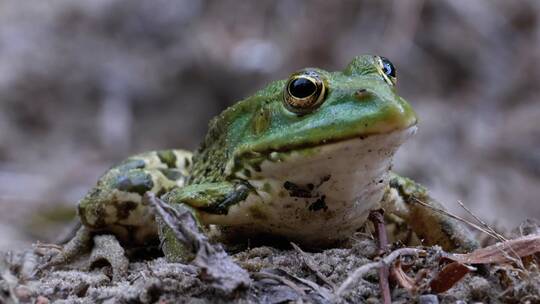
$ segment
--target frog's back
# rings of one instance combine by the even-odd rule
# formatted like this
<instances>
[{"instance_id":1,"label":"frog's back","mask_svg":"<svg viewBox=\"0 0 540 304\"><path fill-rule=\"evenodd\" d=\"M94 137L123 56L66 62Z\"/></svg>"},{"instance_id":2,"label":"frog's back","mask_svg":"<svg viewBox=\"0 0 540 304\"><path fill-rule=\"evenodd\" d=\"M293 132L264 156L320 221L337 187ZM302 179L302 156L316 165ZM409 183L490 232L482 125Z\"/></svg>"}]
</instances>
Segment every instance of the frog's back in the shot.
<instances>
[{"instance_id":1,"label":"frog's back","mask_svg":"<svg viewBox=\"0 0 540 304\"><path fill-rule=\"evenodd\" d=\"M157 238L157 227L152 212L142 202L143 194L148 191L160 195L175 187L182 187L186 182L192 163L192 153L184 150L163 150L143 153L135 155L112 167L100 178L97 184L84 198L79 201L78 211L82 224L93 231L103 231L112 232L123 241L127 243L142 244Z\"/></svg>"}]
</instances>

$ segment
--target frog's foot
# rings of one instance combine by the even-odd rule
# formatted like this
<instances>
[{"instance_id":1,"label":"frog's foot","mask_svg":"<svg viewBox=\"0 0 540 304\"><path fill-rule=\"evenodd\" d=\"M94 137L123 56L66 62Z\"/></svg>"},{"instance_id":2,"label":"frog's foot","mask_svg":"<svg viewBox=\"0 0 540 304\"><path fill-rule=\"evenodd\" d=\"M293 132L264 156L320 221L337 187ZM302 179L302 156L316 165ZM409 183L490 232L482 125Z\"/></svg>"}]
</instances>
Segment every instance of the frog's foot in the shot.
<instances>
[{"instance_id":1,"label":"frog's foot","mask_svg":"<svg viewBox=\"0 0 540 304\"><path fill-rule=\"evenodd\" d=\"M215 214L220 215L227 214L230 207L240 201L244 200L251 189L243 184L233 184L225 182L221 183L214 183L191 185L181 188L176 188L161 198L168 204L165 208L157 209L158 213L156 218L160 229L159 233L163 251L168 261L186 263L192 261L196 256L201 245L208 242L207 238L204 233L204 227L199 223L201 213ZM169 217L178 219L167 223L164 212L158 212L162 209L166 210L175 216ZM157 206L156 202L159 202L150 193L146 193L146 200L152 205ZM174 221L180 223L176 233L170 228L174 225Z\"/></svg>"},{"instance_id":2,"label":"frog's foot","mask_svg":"<svg viewBox=\"0 0 540 304\"><path fill-rule=\"evenodd\" d=\"M41 255L53 255L50 259L38 267L38 272L54 266L65 266L77 261L82 257L86 257L90 254L89 258L83 262L85 266L81 267L89 269L105 264L109 264L112 267L113 279L117 279L127 272L129 261L125 255L124 250L115 237L111 235L95 235L84 226L79 229L75 235L69 242L64 245L48 244L40 244L36 245L36 251Z\"/></svg>"},{"instance_id":3,"label":"frog's foot","mask_svg":"<svg viewBox=\"0 0 540 304\"><path fill-rule=\"evenodd\" d=\"M66 265L75 260L82 255L89 253L92 247L92 238L93 234L86 227L82 226L71 240L64 245L38 244L35 250L41 255L53 255L50 259L38 267L39 271L55 266L59 266Z\"/></svg>"},{"instance_id":4,"label":"frog's foot","mask_svg":"<svg viewBox=\"0 0 540 304\"><path fill-rule=\"evenodd\" d=\"M469 252L480 246L471 233L458 221L444 214L435 211L435 209L446 210L441 204L429 196L425 188L409 179L392 174L389 188L386 192L383 198L382 205L386 212L397 216L402 219L423 242L428 245L440 245L444 250L451 251ZM417 202L419 201L433 208L429 208Z\"/></svg>"}]
</instances>

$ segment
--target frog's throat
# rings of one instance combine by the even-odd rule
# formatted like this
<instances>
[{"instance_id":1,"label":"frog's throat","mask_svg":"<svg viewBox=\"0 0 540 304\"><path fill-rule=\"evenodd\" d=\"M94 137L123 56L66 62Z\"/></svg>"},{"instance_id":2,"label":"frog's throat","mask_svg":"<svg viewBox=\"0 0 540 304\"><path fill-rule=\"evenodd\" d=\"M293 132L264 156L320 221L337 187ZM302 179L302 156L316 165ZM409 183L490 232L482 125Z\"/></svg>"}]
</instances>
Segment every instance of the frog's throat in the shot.
<instances>
[{"instance_id":1,"label":"frog's throat","mask_svg":"<svg viewBox=\"0 0 540 304\"><path fill-rule=\"evenodd\" d=\"M388 182L389 174L393 155L400 145L416 131L416 126L406 129L384 134L373 135L366 138L356 138L306 149L282 153L272 158L268 158L256 166L250 167L248 163L235 177L249 181L254 190L244 201L230 207L227 216L201 213L201 217L205 223L222 225L237 229L247 234L266 233L282 236L303 244L328 244L346 238L363 225L371 209L378 207Z\"/></svg>"}]
</instances>

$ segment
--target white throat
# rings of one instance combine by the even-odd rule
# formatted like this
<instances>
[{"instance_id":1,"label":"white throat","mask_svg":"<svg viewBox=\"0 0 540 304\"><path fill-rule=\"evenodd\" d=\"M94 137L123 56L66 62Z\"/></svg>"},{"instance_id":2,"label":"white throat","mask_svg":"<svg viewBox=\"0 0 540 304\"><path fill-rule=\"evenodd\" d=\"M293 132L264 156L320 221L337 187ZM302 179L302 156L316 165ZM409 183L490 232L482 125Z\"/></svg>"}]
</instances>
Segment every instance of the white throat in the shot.
<instances>
[{"instance_id":1,"label":"white throat","mask_svg":"<svg viewBox=\"0 0 540 304\"><path fill-rule=\"evenodd\" d=\"M416 131L416 126L407 129L384 134L352 139L320 146L301 151L294 151L281 156L279 161L266 160L261 165L261 172L252 171L252 177L248 180L256 189L258 195L250 195L246 201L230 209L227 218L209 220L217 223L234 226L253 232L261 232L281 235L305 244L324 244L347 238L365 222L370 210L378 207L388 183L388 175L392 162L392 157L400 145Z\"/></svg>"}]
</instances>

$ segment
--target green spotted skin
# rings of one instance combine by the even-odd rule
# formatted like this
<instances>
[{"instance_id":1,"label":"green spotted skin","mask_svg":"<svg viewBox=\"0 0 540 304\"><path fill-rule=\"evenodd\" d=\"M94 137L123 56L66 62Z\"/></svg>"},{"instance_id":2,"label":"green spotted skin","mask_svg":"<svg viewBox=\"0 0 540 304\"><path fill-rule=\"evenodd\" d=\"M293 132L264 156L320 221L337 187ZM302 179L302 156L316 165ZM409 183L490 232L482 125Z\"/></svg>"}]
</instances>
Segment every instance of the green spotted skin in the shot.
<instances>
[{"instance_id":1,"label":"green spotted skin","mask_svg":"<svg viewBox=\"0 0 540 304\"><path fill-rule=\"evenodd\" d=\"M159 196L169 191L175 187L182 187L186 182L191 164L191 153L183 150L164 150L144 153L132 156L107 171L99 180L96 186L79 202L78 213L83 225L93 231L113 232L124 243L140 245L156 239L157 235L157 229L154 217L146 205L142 204L142 197L145 192L149 191Z\"/></svg>"}]
</instances>

